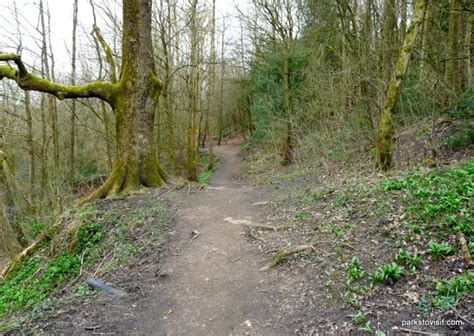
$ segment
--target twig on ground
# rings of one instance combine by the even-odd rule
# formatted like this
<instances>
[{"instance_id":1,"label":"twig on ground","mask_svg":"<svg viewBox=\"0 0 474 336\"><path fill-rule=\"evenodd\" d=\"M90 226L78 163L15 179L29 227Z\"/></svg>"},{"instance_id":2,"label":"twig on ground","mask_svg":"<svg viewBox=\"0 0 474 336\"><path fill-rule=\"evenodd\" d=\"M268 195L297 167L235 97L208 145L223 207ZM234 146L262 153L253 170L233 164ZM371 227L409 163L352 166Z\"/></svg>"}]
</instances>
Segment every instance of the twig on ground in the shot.
<instances>
[{"instance_id":1,"label":"twig on ground","mask_svg":"<svg viewBox=\"0 0 474 336\"><path fill-rule=\"evenodd\" d=\"M99 271L105 261L111 254L115 252L113 248L112 251L109 252L102 260L97 267L95 271L92 276L93 277L95 277Z\"/></svg>"},{"instance_id":2,"label":"twig on ground","mask_svg":"<svg viewBox=\"0 0 474 336\"><path fill-rule=\"evenodd\" d=\"M267 243L267 242L264 238L256 236L250 228L248 228L247 233L250 237L256 240L259 240L265 243Z\"/></svg>"},{"instance_id":3,"label":"twig on ground","mask_svg":"<svg viewBox=\"0 0 474 336\"><path fill-rule=\"evenodd\" d=\"M213 248L213 249L208 251L204 254L203 259L206 259L207 255L214 252L218 251L218 250L217 248Z\"/></svg>"},{"instance_id":4,"label":"twig on ground","mask_svg":"<svg viewBox=\"0 0 474 336\"><path fill-rule=\"evenodd\" d=\"M410 334L410 335L414 333L416 334L429 335L437 335L429 332L425 332L417 330L413 330L405 328L400 327L396 327L391 330L398 330L406 332Z\"/></svg>"},{"instance_id":5,"label":"twig on ground","mask_svg":"<svg viewBox=\"0 0 474 336\"><path fill-rule=\"evenodd\" d=\"M450 306L452 311L456 314L457 317L468 324L472 326L474 326L474 323L470 321L459 313L455 308L454 306Z\"/></svg>"},{"instance_id":6,"label":"twig on ground","mask_svg":"<svg viewBox=\"0 0 474 336\"><path fill-rule=\"evenodd\" d=\"M193 240L201 235L201 233L195 230L194 229L191 233L191 238L188 242L188 244L192 242Z\"/></svg>"}]
</instances>

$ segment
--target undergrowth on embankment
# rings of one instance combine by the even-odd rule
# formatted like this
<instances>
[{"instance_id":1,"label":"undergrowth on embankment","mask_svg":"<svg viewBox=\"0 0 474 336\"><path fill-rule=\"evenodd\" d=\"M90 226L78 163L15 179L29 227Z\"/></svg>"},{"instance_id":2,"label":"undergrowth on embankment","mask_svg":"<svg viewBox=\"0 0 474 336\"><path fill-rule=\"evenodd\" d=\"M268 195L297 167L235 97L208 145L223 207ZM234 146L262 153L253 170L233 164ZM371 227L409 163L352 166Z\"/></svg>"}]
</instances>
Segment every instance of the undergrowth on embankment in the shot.
<instances>
[{"instance_id":1,"label":"undergrowth on embankment","mask_svg":"<svg viewBox=\"0 0 474 336\"><path fill-rule=\"evenodd\" d=\"M139 193L126 198L119 198L101 201L93 205L70 209L63 214L59 222L62 227L76 227L77 230L73 236L56 236L52 239L43 241L37 251L20 262L0 283L0 331L17 328L25 321L41 315L41 312L52 310L55 303L63 297L65 292L70 296L85 295L93 292L83 281L88 277L99 277L107 280L109 274L132 265L139 256L149 250L158 247L171 222L172 213L166 201L153 193Z\"/></svg>"},{"instance_id":2,"label":"undergrowth on embankment","mask_svg":"<svg viewBox=\"0 0 474 336\"><path fill-rule=\"evenodd\" d=\"M327 304L333 304L334 320L347 320L346 332L352 332L382 335L412 318L443 319L449 314L462 322L457 328L470 328L456 314L468 316L473 313L471 303L474 292L474 273L467 263L465 250L474 253L473 201L474 197L474 159L470 158L459 164L437 168L394 172L385 177L380 175L342 179L339 184L325 183L315 173L294 174L288 179L275 179L266 187L274 189L277 196L269 205L273 212L278 232L266 231L254 232L251 238L266 251L287 251L296 246L313 246L311 248L285 258L280 269L299 270L305 274L306 281L301 286L310 292L319 292L329 300ZM318 330L325 330L323 326L318 326ZM335 331L328 326L327 331ZM460 240L465 240L464 247Z\"/></svg>"}]
</instances>

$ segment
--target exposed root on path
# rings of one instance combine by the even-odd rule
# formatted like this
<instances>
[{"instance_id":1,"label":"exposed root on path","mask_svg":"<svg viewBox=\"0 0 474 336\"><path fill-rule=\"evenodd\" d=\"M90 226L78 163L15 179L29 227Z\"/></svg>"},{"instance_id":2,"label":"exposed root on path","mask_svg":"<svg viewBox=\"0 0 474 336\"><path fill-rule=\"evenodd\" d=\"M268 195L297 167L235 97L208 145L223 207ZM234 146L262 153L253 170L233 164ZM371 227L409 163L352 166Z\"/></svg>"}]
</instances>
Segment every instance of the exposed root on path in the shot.
<instances>
[{"instance_id":1,"label":"exposed root on path","mask_svg":"<svg viewBox=\"0 0 474 336\"><path fill-rule=\"evenodd\" d=\"M309 250L309 249L314 250L314 249L313 245L301 245L294 248L289 249L280 251L275 254L270 263L260 269L260 271L265 271L270 269L280 264L284 261L286 257L303 252Z\"/></svg>"},{"instance_id":2,"label":"exposed root on path","mask_svg":"<svg viewBox=\"0 0 474 336\"><path fill-rule=\"evenodd\" d=\"M276 232L279 231L287 230L289 227L285 225L281 225L277 227L276 227L269 225L260 224L256 224L242 223L246 226L251 230L256 229L267 230Z\"/></svg>"}]
</instances>

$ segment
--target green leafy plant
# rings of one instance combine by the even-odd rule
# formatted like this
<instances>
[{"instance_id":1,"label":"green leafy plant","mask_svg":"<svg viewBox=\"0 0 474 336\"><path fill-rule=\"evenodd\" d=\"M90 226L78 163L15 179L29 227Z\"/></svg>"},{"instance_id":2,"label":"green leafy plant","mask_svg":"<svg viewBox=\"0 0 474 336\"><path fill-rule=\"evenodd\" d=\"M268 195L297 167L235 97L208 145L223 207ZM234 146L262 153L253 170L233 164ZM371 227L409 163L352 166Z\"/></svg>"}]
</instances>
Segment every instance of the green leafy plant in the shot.
<instances>
[{"instance_id":1,"label":"green leafy plant","mask_svg":"<svg viewBox=\"0 0 474 336\"><path fill-rule=\"evenodd\" d=\"M415 302L415 306L419 312L423 315L427 315L429 311L428 306L429 308L429 303L427 298L424 294Z\"/></svg>"},{"instance_id":2,"label":"green leafy plant","mask_svg":"<svg viewBox=\"0 0 474 336\"><path fill-rule=\"evenodd\" d=\"M435 293L433 296L433 300L436 305L444 309L449 309L464 296L470 294L474 293L474 272L470 271L467 271L459 275L451 277L449 280L441 280L436 282Z\"/></svg>"},{"instance_id":3,"label":"green leafy plant","mask_svg":"<svg viewBox=\"0 0 474 336\"><path fill-rule=\"evenodd\" d=\"M372 276L372 280L375 284L387 282L394 281L398 280L404 273L404 268L393 262L382 266L378 268L378 269Z\"/></svg>"},{"instance_id":4,"label":"green leafy plant","mask_svg":"<svg viewBox=\"0 0 474 336\"><path fill-rule=\"evenodd\" d=\"M407 251L401 248L395 257L395 261L400 264L406 266L411 272L415 272L416 269L422 262L421 258L416 254L412 255Z\"/></svg>"},{"instance_id":5,"label":"green leafy plant","mask_svg":"<svg viewBox=\"0 0 474 336\"><path fill-rule=\"evenodd\" d=\"M359 308L361 307L361 301L359 299L357 294L353 292L350 292L349 295L348 301L351 306Z\"/></svg>"},{"instance_id":6,"label":"green leafy plant","mask_svg":"<svg viewBox=\"0 0 474 336\"><path fill-rule=\"evenodd\" d=\"M457 232L463 232L468 239L472 240L474 233L471 205L470 200L474 199L474 158L470 158L467 162L449 169L422 174L414 173L402 178L389 179L381 183L382 190L386 192L396 191L403 197L403 201L407 205L404 211L412 232L418 234L422 232L432 233L441 239L445 239Z\"/></svg>"},{"instance_id":7,"label":"green leafy plant","mask_svg":"<svg viewBox=\"0 0 474 336\"><path fill-rule=\"evenodd\" d=\"M354 256L349 264L347 268L347 276L350 281L357 281L363 278L366 272L364 270L362 266L358 257Z\"/></svg>"},{"instance_id":8,"label":"green leafy plant","mask_svg":"<svg viewBox=\"0 0 474 336\"><path fill-rule=\"evenodd\" d=\"M0 315L14 310L33 305L45 299L49 293L62 284L68 279L77 275L80 265L80 260L78 256L70 256L65 253L49 261L39 256L33 256L23 261L16 270L9 274L5 280L0 286Z\"/></svg>"},{"instance_id":9,"label":"green leafy plant","mask_svg":"<svg viewBox=\"0 0 474 336\"><path fill-rule=\"evenodd\" d=\"M449 244L450 243L444 242L439 243L434 241L430 241L428 245L428 249L427 252L436 258L440 258L451 254L456 250Z\"/></svg>"},{"instance_id":10,"label":"green leafy plant","mask_svg":"<svg viewBox=\"0 0 474 336\"><path fill-rule=\"evenodd\" d=\"M415 234L420 234L422 233L422 229L421 226L414 224L416 225L411 225L410 227L410 231L414 233Z\"/></svg>"},{"instance_id":11,"label":"green leafy plant","mask_svg":"<svg viewBox=\"0 0 474 336\"><path fill-rule=\"evenodd\" d=\"M360 326L361 325L366 321L367 317L367 314L368 313L361 310L354 314L350 315L350 317L352 317L353 322L356 326Z\"/></svg>"},{"instance_id":12,"label":"green leafy plant","mask_svg":"<svg viewBox=\"0 0 474 336\"><path fill-rule=\"evenodd\" d=\"M358 330L361 331L369 333L372 333L371 321L366 321L363 326L359 327Z\"/></svg>"},{"instance_id":13,"label":"green leafy plant","mask_svg":"<svg viewBox=\"0 0 474 336\"><path fill-rule=\"evenodd\" d=\"M101 224L94 222L85 223L79 227L77 235L77 240L76 251L79 252L98 244L106 235L106 233Z\"/></svg>"}]
</instances>

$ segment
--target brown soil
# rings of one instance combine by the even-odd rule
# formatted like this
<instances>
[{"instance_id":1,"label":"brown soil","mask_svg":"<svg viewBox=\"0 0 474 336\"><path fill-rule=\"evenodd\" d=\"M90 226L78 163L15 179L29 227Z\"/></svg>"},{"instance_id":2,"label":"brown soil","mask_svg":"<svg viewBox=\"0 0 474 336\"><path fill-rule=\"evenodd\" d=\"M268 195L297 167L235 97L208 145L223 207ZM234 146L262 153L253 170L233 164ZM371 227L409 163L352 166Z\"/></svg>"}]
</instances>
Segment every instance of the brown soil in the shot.
<instances>
[{"instance_id":1,"label":"brown soil","mask_svg":"<svg viewBox=\"0 0 474 336\"><path fill-rule=\"evenodd\" d=\"M259 245L252 243L246 235L244 225L234 223L240 219L256 223L272 223L268 208L254 204L269 199L268 191L252 187L240 179L240 161L236 144L214 148L220 159L220 167L211 180L209 186L201 190L184 188L170 196L177 209L175 221L161 251L151 251L133 267L115 272L113 284L124 289L130 294L120 298L103 294L81 297L61 306L59 311L51 313L48 322L36 322L34 327L27 328L36 333L74 335L78 334L153 335L273 335L306 334L306 320L313 324L324 319L333 310L324 306L319 293L304 290L305 282L303 273L297 269L288 268L281 272L276 271L262 272L258 271L270 258L259 249ZM316 306L322 315L310 314Z\"/></svg>"}]
</instances>

